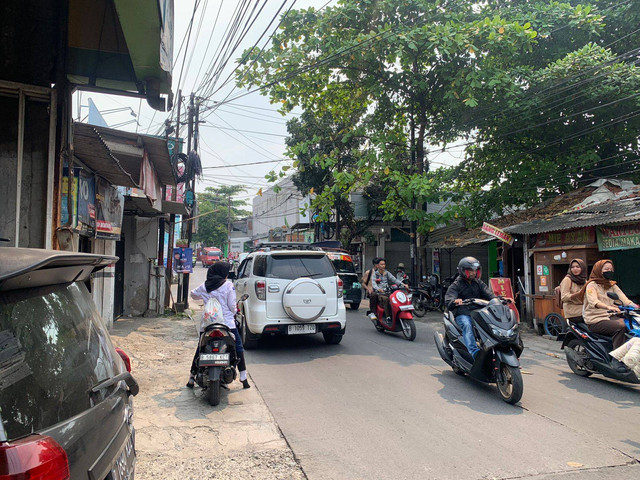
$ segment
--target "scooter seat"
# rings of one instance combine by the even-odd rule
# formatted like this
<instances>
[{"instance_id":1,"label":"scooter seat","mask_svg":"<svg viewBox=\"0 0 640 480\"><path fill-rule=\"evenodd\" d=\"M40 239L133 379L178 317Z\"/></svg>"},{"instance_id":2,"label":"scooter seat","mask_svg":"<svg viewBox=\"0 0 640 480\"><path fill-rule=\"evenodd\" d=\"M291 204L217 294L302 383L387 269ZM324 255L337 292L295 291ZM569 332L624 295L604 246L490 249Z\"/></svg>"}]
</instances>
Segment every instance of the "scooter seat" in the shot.
<instances>
[{"instance_id":1,"label":"scooter seat","mask_svg":"<svg viewBox=\"0 0 640 480\"><path fill-rule=\"evenodd\" d=\"M608 341L612 341L612 337L611 336L595 333L593 332L589 329L587 324L583 322L578 322L580 323L574 323L575 326L589 334L592 338Z\"/></svg>"}]
</instances>

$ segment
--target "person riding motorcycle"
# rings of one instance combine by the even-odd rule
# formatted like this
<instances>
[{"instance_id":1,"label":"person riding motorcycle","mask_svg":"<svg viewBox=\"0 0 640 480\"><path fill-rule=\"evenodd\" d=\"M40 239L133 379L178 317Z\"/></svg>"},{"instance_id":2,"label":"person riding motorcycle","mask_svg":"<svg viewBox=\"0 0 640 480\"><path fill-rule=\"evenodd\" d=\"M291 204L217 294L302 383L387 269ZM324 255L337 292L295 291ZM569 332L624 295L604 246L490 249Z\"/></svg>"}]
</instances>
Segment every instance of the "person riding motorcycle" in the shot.
<instances>
[{"instance_id":1,"label":"person riding motorcycle","mask_svg":"<svg viewBox=\"0 0 640 480\"><path fill-rule=\"evenodd\" d=\"M409 281L409 277L405 271L405 266L402 262L398 264L396 271L396 276L400 281L404 283L408 283Z\"/></svg>"},{"instance_id":2,"label":"person riding motorcycle","mask_svg":"<svg viewBox=\"0 0 640 480\"><path fill-rule=\"evenodd\" d=\"M462 334L463 341L470 355L475 359L480 350L477 345L472 325L472 320L470 315L473 309L466 306L462 306L463 301L469 299L478 298L488 300L495 298L495 296L489 288L481 279L481 264L476 258L468 256L460 260L457 269L459 274L447 290L445 297L445 304L450 311L454 314L456 323L462 330Z\"/></svg>"},{"instance_id":3,"label":"person riding motorcycle","mask_svg":"<svg viewBox=\"0 0 640 480\"><path fill-rule=\"evenodd\" d=\"M376 312L375 307L379 302L384 309L384 313L387 323L391 323L391 309L389 303L388 287L393 284L404 287L403 283L389 272L386 269L386 260L383 258L379 258L378 261L377 268L372 275L371 284L373 291L373 295L371 296L372 304L371 311L375 314Z\"/></svg>"}]
</instances>

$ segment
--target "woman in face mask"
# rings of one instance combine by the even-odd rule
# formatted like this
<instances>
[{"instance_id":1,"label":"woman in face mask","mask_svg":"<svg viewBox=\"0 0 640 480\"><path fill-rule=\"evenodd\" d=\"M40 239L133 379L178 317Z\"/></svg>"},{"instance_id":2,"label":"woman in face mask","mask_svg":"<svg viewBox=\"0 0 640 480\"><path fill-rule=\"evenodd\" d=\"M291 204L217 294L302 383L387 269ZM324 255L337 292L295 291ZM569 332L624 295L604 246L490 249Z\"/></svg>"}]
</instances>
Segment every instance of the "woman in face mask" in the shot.
<instances>
[{"instance_id":1,"label":"woman in face mask","mask_svg":"<svg viewBox=\"0 0 640 480\"><path fill-rule=\"evenodd\" d=\"M584 321L592 332L613 337L613 344L614 350L624 344L626 340L625 333L627 328L622 317L612 315L608 312L621 313L612 299L607 296L608 292L615 293L624 306L636 306L625 295L612 279L614 270L612 260L599 260L594 266L588 281L583 289L584 294L583 311Z\"/></svg>"}]
</instances>

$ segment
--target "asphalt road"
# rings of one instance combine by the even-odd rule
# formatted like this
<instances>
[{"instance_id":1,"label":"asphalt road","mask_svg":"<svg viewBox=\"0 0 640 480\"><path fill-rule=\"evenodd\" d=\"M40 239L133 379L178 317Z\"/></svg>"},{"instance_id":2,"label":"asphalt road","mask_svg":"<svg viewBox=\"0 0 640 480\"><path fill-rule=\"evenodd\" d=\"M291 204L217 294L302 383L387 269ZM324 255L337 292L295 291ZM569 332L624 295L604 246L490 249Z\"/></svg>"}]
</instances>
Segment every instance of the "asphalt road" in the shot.
<instances>
[{"instance_id":1,"label":"asphalt road","mask_svg":"<svg viewBox=\"0 0 640 480\"><path fill-rule=\"evenodd\" d=\"M336 346L325 345L321 336L290 337L266 341L259 349L246 354L249 373L309 479L501 479L525 477L539 479L626 479L640 477L640 388L598 378L580 378L571 373L556 343L534 335L525 336L525 351L522 357L524 393L521 403L512 407L500 399L495 388L456 375L440 358L433 342L434 329L441 329L436 315L419 324L415 342L408 342L399 334L378 333L361 311L349 311L347 332L341 344Z\"/></svg>"}]
</instances>

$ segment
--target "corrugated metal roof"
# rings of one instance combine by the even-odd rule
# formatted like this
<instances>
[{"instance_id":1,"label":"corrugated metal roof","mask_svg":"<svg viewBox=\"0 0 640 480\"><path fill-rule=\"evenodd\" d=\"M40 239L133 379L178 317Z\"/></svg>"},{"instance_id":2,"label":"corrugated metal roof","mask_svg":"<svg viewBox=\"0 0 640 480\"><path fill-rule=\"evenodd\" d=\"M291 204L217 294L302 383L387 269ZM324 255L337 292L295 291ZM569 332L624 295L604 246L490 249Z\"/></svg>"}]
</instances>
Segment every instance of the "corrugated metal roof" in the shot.
<instances>
[{"instance_id":1,"label":"corrugated metal roof","mask_svg":"<svg viewBox=\"0 0 640 480\"><path fill-rule=\"evenodd\" d=\"M612 224L626 223L640 221L640 198L634 197L628 199L608 201L579 210L566 212L552 217L539 219L514 225L504 228L508 233L525 234L531 234Z\"/></svg>"}]
</instances>

